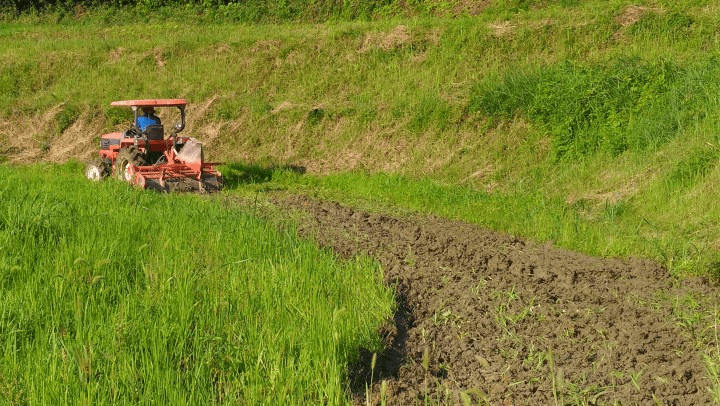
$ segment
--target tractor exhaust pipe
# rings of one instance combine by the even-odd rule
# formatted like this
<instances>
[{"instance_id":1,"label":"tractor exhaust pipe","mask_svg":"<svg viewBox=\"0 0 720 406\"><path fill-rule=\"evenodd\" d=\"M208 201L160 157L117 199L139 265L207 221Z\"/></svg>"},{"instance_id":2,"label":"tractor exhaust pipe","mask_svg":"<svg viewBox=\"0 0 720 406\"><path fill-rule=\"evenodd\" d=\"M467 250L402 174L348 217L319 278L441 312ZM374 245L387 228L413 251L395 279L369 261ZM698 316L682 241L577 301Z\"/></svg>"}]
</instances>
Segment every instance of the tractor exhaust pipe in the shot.
<instances>
[{"instance_id":1,"label":"tractor exhaust pipe","mask_svg":"<svg viewBox=\"0 0 720 406\"><path fill-rule=\"evenodd\" d=\"M172 133L173 139L173 150L177 152L177 134L185 129L185 105L181 106L177 106L180 112L180 121L175 123L173 127Z\"/></svg>"}]
</instances>

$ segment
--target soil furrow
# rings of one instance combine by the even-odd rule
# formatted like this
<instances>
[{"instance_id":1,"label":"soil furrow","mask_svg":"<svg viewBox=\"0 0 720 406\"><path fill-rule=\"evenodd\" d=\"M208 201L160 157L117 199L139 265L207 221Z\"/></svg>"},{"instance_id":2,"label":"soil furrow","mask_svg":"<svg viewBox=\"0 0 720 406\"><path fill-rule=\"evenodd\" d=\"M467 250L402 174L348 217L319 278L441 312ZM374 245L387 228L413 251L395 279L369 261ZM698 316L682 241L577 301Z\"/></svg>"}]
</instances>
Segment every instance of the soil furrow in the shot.
<instances>
[{"instance_id":1,"label":"soil furrow","mask_svg":"<svg viewBox=\"0 0 720 406\"><path fill-rule=\"evenodd\" d=\"M462 404L463 400L509 405L572 404L711 404L710 384L703 358L711 338L703 326L718 298L718 289L705 279L675 279L656 262L639 259L600 259L497 233L464 223L426 217L402 218L361 212L335 203L296 196L276 202L280 206L306 212L298 231L343 256L366 254L379 260L384 270L385 282L397 288L398 308L393 322L382 330L388 347L378 358L370 384L372 353L362 350L360 363L350 371L351 385L361 403L365 403L365 384L372 385L373 403L379 403L382 379L387 381L387 404L423 404L425 398L439 404Z\"/></svg>"}]
</instances>

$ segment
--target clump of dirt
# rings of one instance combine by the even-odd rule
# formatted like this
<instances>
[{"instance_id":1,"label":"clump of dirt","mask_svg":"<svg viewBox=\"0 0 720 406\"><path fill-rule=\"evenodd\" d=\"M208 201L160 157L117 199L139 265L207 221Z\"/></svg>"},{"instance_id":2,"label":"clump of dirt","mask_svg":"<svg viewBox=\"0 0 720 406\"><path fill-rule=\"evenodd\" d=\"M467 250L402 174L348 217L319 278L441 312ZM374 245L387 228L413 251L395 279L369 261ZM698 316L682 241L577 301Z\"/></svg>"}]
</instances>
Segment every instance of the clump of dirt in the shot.
<instances>
[{"instance_id":1,"label":"clump of dirt","mask_svg":"<svg viewBox=\"0 0 720 406\"><path fill-rule=\"evenodd\" d=\"M387 404L423 404L425 399L442 404L461 404L466 400L501 405L591 404L709 404L711 385L703 362L702 325L689 322L704 312L698 303L705 299L717 301L719 290L703 279L674 279L668 271L653 261L637 259L600 259L492 232L466 223L421 217L403 219L379 214L364 213L333 203L298 196L276 201L279 206L307 213L298 230L301 235L310 237L344 257L367 253L383 265L385 282L397 288L398 306L394 321L381 331L387 342L387 350L379 354L371 383L371 354L363 349L360 362L349 371L351 388L357 393L357 403L365 404L364 385L371 385L374 405L380 402L381 380L387 381Z\"/></svg>"}]
</instances>

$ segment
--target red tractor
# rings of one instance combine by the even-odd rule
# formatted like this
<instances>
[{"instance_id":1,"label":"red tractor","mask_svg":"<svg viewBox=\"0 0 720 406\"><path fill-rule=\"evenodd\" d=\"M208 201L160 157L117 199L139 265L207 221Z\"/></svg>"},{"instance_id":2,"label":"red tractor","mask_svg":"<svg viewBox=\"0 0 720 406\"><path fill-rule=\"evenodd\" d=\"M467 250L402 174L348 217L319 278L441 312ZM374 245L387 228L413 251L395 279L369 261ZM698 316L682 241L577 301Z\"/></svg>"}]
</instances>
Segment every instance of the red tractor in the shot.
<instances>
[{"instance_id":1,"label":"red tractor","mask_svg":"<svg viewBox=\"0 0 720 406\"><path fill-rule=\"evenodd\" d=\"M172 191L193 191L208 192L221 190L223 183L222 173L215 169L216 164L204 162L202 144L194 139L177 135L185 128L185 109L187 102L183 99L160 99L156 100L132 100L111 102L112 106L130 106L134 113L133 125L126 131L101 135L99 157L88 163L85 172L88 179L100 181L112 174L117 178L142 188L148 188L167 192ZM177 107L180 113L180 120L174 124L166 138L164 128L156 117L156 123L144 126L138 122L142 110L153 110L157 107Z\"/></svg>"}]
</instances>

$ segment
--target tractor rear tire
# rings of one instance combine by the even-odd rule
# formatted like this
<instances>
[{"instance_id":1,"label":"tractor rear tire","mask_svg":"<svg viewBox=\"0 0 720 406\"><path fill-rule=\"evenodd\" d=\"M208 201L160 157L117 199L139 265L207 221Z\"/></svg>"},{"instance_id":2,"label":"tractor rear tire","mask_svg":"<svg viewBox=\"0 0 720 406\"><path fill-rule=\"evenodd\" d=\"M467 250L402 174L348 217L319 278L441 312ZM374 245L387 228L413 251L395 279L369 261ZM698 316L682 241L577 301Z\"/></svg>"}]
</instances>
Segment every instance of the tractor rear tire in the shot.
<instances>
[{"instance_id":1,"label":"tractor rear tire","mask_svg":"<svg viewBox=\"0 0 720 406\"><path fill-rule=\"evenodd\" d=\"M130 146L132 147L122 148L118 154L115 163L115 176L122 181L131 182L133 181L132 176L128 169L129 165L141 166L146 164L144 157L135 146Z\"/></svg>"},{"instance_id":2,"label":"tractor rear tire","mask_svg":"<svg viewBox=\"0 0 720 406\"><path fill-rule=\"evenodd\" d=\"M101 181L108 177L109 173L109 167L105 161L99 158L97 158L88 162L85 169L85 174L87 178L93 181Z\"/></svg>"}]
</instances>

